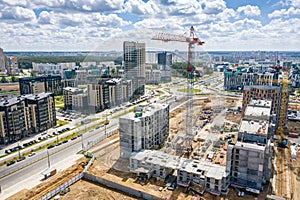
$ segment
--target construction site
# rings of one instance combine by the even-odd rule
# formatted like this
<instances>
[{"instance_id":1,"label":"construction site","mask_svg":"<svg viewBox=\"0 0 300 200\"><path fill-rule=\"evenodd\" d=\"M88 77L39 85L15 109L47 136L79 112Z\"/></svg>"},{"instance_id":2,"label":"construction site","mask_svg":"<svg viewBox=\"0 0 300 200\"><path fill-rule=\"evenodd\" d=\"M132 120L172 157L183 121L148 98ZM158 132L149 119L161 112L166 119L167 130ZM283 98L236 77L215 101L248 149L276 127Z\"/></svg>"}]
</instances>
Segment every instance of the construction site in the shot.
<instances>
[{"instance_id":1,"label":"construction site","mask_svg":"<svg viewBox=\"0 0 300 200\"><path fill-rule=\"evenodd\" d=\"M188 43L187 83L186 96L180 100L175 100L176 105L169 110L169 105L157 106L155 111L151 110L156 106L150 102L144 105L137 107L131 112L119 119L119 134L100 142L116 141L107 147L93 152L95 160L81 179L69 187L67 192L60 193L54 199L196 199L300 199L300 194L297 190L300 178L299 157L300 143L295 134L295 140L289 141L289 130L298 131L297 124L286 122L289 95L288 86L287 71L276 94L267 87L254 87L254 92L243 93L244 99L215 93L210 95L194 95L194 73L191 60L193 46L205 44L193 33L195 28L191 27L189 37L167 34L160 34L152 38L154 40L183 42ZM37 199L59 185L65 180L82 172L88 160L82 159L70 169L51 178L30 191L24 191L9 199ZM274 104L276 98L281 100Z\"/></svg>"}]
</instances>

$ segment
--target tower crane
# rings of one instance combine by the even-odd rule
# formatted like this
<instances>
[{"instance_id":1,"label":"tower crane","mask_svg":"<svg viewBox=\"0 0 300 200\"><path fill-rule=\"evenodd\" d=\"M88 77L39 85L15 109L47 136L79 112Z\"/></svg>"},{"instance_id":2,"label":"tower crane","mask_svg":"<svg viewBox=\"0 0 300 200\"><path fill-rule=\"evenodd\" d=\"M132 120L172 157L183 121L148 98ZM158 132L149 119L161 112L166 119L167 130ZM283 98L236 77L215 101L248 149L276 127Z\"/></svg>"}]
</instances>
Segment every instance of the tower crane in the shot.
<instances>
[{"instance_id":1,"label":"tower crane","mask_svg":"<svg viewBox=\"0 0 300 200\"><path fill-rule=\"evenodd\" d=\"M286 138L284 132L285 125L286 121L286 117L288 101L289 97L289 70L287 66L284 70L285 71L285 75L284 73L283 78L280 83L281 87L281 95L280 108L279 113L278 124L277 128L275 132L277 138L279 139L278 146L282 147L286 147L287 143Z\"/></svg>"},{"instance_id":2,"label":"tower crane","mask_svg":"<svg viewBox=\"0 0 300 200\"><path fill-rule=\"evenodd\" d=\"M198 38L197 39L193 26L191 26L189 36L180 35L164 33L160 33L151 38L153 40L158 40L166 42L174 41L179 42L183 42L188 43L188 62L186 70L187 70L187 95L188 101L187 99L186 121L186 130L185 147L184 145L185 150L188 154L189 155L192 150L192 143L193 135L192 131L193 123L193 100L194 78L194 72L195 70L193 65L192 64L193 54L193 50L195 45L200 45L200 46L204 44L205 43Z\"/></svg>"}]
</instances>

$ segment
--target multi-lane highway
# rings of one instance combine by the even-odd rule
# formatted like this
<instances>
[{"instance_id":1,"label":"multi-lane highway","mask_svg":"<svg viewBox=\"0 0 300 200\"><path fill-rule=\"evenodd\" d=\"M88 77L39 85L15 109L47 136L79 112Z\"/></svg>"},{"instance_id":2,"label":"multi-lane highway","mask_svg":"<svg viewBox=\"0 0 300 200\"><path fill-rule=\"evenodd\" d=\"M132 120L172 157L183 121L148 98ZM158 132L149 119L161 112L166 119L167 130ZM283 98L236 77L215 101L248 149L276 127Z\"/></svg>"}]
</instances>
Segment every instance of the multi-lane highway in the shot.
<instances>
[{"instance_id":1,"label":"multi-lane highway","mask_svg":"<svg viewBox=\"0 0 300 200\"><path fill-rule=\"evenodd\" d=\"M35 174L39 174L48 167L48 152L49 156L50 164L59 162L83 149L82 146L86 147L89 146L91 147L91 141L99 141L106 138L105 133L105 127L104 127L90 131L83 135L83 139L80 137L74 140L70 140L69 142L55 147L51 149L46 149L36 152L36 155L29 157L17 164L9 167L5 166L1 167L1 173L2 178L0 179L0 183L2 190L4 190L12 186L20 181L25 179ZM111 132L116 130L116 126L112 125L107 129L107 133ZM113 120L112 124L116 124L117 120Z\"/></svg>"},{"instance_id":2,"label":"multi-lane highway","mask_svg":"<svg viewBox=\"0 0 300 200\"><path fill-rule=\"evenodd\" d=\"M51 149L44 149L35 153L37 154L31 157L26 157L26 159L20 162L18 162L10 166L4 166L0 167L0 184L2 192L9 188L13 187L17 183L22 180L24 180L32 176L32 175L39 174L47 168L48 168L48 154L49 152L50 163L57 163L62 161L70 156L74 155L84 147L91 146L95 141L99 141L105 137L105 127L101 127L87 132L83 134L83 138L78 138L74 140L70 140L66 143L64 143ZM64 134L64 136L72 134L72 133L87 129L89 127L94 126L101 121L105 120L104 113L112 113L109 117L110 123L107 127L106 133L118 129L118 119L113 117L127 112L129 110L133 107L123 107L118 109L119 111L112 109L96 114L86 117L86 119L92 119L99 118L99 120L89 123L75 129ZM180 103L179 101L175 102L173 97L169 97L161 102L165 103L169 103L171 106L171 110L178 106L185 103L184 99L185 95L184 93L179 94L177 91L174 91L173 96L176 96L177 101L181 99ZM36 148L37 145L41 145L42 146L48 143L55 141L57 137L54 137L36 145L31 148ZM74 127L83 119L75 120L66 127ZM151 102L160 101L159 97L157 96L151 98ZM16 153L1 159L1 161L17 155L17 151ZM164 95L169 94L166 90L163 89ZM161 87L170 86L170 84L166 84ZM32 149L28 148L26 151L30 151ZM173 87L170 87L172 92ZM62 129L63 127L59 128Z\"/></svg>"}]
</instances>

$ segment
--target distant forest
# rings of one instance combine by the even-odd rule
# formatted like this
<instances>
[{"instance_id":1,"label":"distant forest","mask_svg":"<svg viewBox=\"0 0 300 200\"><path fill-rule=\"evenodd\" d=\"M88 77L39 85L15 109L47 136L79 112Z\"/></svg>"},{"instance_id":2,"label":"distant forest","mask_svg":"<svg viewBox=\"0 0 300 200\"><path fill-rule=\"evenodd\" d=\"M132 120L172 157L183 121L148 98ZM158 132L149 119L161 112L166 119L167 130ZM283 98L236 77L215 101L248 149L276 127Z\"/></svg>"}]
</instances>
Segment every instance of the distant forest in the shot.
<instances>
[{"instance_id":1,"label":"distant forest","mask_svg":"<svg viewBox=\"0 0 300 200\"><path fill-rule=\"evenodd\" d=\"M59 63L68 62L74 62L77 64L79 64L79 62L97 62L114 61L116 65L122 63L122 57L114 57L94 56L18 56L18 62L19 68L28 69L28 68L32 68L32 62L41 63L55 63L55 64Z\"/></svg>"}]
</instances>

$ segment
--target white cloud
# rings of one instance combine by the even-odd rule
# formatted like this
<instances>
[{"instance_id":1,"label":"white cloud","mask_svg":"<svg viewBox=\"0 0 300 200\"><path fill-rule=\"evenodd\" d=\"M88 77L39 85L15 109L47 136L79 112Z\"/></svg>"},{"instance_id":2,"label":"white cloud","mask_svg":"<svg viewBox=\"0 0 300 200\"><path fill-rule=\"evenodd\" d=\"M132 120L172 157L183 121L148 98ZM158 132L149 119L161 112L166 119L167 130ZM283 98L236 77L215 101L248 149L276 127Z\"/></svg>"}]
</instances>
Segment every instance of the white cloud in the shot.
<instances>
[{"instance_id":1,"label":"white cloud","mask_svg":"<svg viewBox=\"0 0 300 200\"><path fill-rule=\"evenodd\" d=\"M2 19L7 20L12 20L29 21L34 20L36 18L34 13L33 10L25 8L18 6L14 7L5 7L4 9L0 10L1 16Z\"/></svg>"},{"instance_id":2,"label":"white cloud","mask_svg":"<svg viewBox=\"0 0 300 200\"><path fill-rule=\"evenodd\" d=\"M242 13L244 13L244 15L250 17L257 16L261 15L261 11L258 6L247 5L245 6L238 7L237 12Z\"/></svg>"},{"instance_id":3,"label":"white cloud","mask_svg":"<svg viewBox=\"0 0 300 200\"><path fill-rule=\"evenodd\" d=\"M160 11L160 10L156 3L152 1L144 2L141 0L129 0L125 3L124 8L124 12L126 12L139 15L153 15L161 12Z\"/></svg>"},{"instance_id":4,"label":"white cloud","mask_svg":"<svg viewBox=\"0 0 300 200\"><path fill-rule=\"evenodd\" d=\"M300 7L300 0L291 0L291 5L295 7Z\"/></svg>"},{"instance_id":5,"label":"white cloud","mask_svg":"<svg viewBox=\"0 0 300 200\"><path fill-rule=\"evenodd\" d=\"M226 9L226 5L225 1L221 0L205 0L201 3L204 8L203 7L204 13L209 14L216 14L220 13Z\"/></svg>"},{"instance_id":6,"label":"white cloud","mask_svg":"<svg viewBox=\"0 0 300 200\"><path fill-rule=\"evenodd\" d=\"M18 6L22 6L24 7L28 5L28 1L26 0L0 0L0 3L3 5Z\"/></svg>"},{"instance_id":7,"label":"white cloud","mask_svg":"<svg viewBox=\"0 0 300 200\"><path fill-rule=\"evenodd\" d=\"M52 22L51 18L50 13L46 11L43 11L39 14L38 23L43 24L51 24L51 20Z\"/></svg>"},{"instance_id":8,"label":"white cloud","mask_svg":"<svg viewBox=\"0 0 300 200\"><path fill-rule=\"evenodd\" d=\"M300 10L299 8L289 7L291 8L287 9L276 10L269 14L268 15L269 18L274 18L289 17L295 15L300 15Z\"/></svg>"}]
</instances>

